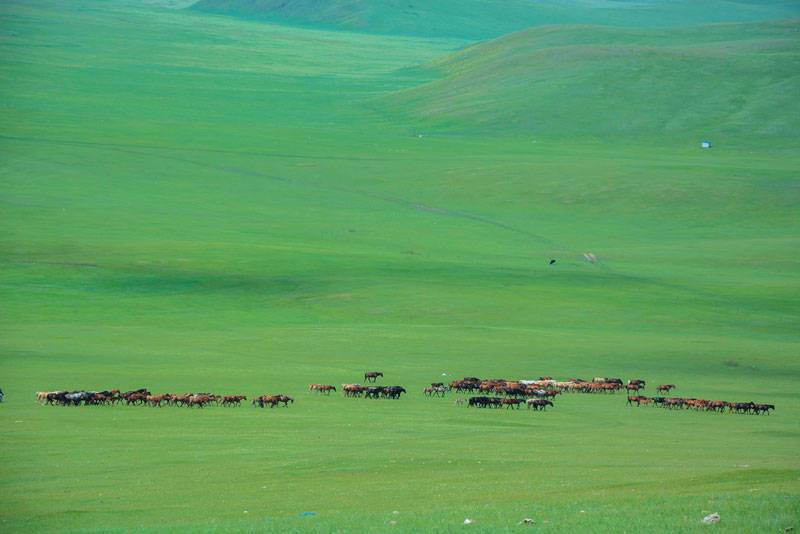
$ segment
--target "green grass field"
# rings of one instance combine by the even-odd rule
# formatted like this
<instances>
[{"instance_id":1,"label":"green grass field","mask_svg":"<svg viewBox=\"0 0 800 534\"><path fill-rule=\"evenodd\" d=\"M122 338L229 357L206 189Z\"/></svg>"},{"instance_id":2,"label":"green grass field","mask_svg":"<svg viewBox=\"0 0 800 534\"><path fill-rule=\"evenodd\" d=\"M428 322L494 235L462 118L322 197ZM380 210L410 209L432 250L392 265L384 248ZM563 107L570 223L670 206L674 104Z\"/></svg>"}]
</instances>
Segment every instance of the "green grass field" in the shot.
<instances>
[{"instance_id":1,"label":"green grass field","mask_svg":"<svg viewBox=\"0 0 800 534\"><path fill-rule=\"evenodd\" d=\"M0 218L0 386L7 395L0 407L0 532L478 532L777 533L800 526L800 262L797 20L753 23L766 17L754 1L741 25L647 30L565 26L525 31L482 44L456 37L381 35L278 25L181 9L186 2L20 0L0 3ZM562 395L548 412L467 409L420 393L429 382L471 376L512 378L617 376L678 385L677 396L774 403L776 413L760 417L625 407L625 395ZM35 404L35 390L141 388L162 392L287 393L297 399L289 409L96 407L43 407ZM356 382L371 368L410 390L399 402L309 395L307 384ZM766 2L763 7L791 12L792 2ZM617 109L630 128L615 127L610 109ZM716 526L699 523L711 511L723 516ZM574 52L567 63L550 56L567 48ZM698 148L705 136L717 143L711 151Z\"/></svg>"}]
</instances>

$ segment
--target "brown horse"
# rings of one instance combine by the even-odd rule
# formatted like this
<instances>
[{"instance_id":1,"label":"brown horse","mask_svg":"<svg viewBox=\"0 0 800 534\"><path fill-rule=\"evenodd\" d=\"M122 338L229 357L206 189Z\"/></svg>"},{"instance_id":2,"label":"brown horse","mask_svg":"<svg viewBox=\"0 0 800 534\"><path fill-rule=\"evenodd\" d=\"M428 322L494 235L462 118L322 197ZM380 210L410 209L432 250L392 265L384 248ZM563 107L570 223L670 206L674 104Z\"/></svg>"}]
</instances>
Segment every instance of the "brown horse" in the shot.
<instances>
[{"instance_id":1,"label":"brown horse","mask_svg":"<svg viewBox=\"0 0 800 534\"><path fill-rule=\"evenodd\" d=\"M153 407L161 407L163 402L169 402L172 396L168 394L163 394L159 395L150 395L146 396L145 403Z\"/></svg>"},{"instance_id":2,"label":"brown horse","mask_svg":"<svg viewBox=\"0 0 800 534\"><path fill-rule=\"evenodd\" d=\"M283 403L286 408L289 402L294 402L294 399L290 397L285 395L280 394L278 395L265 395L253 398L252 404L255 406L263 407L268 405L272 409L280 403Z\"/></svg>"},{"instance_id":3,"label":"brown horse","mask_svg":"<svg viewBox=\"0 0 800 534\"><path fill-rule=\"evenodd\" d=\"M541 411L545 410L548 405L552 407L554 405L551 401L544 399L529 399L526 401L528 409L532 409L536 411Z\"/></svg>"},{"instance_id":4,"label":"brown horse","mask_svg":"<svg viewBox=\"0 0 800 534\"><path fill-rule=\"evenodd\" d=\"M525 401L524 399L514 398L504 398L500 401L502 405L506 406L507 409L512 408L519 408Z\"/></svg>"},{"instance_id":5,"label":"brown horse","mask_svg":"<svg viewBox=\"0 0 800 534\"><path fill-rule=\"evenodd\" d=\"M240 406L241 401L246 400L247 397L243 395L228 395L223 397L221 403L222 406Z\"/></svg>"},{"instance_id":6,"label":"brown horse","mask_svg":"<svg viewBox=\"0 0 800 534\"><path fill-rule=\"evenodd\" d=\"M369 372L365 372L364 376L364 380L370 382L376 382L377 378L379 377L383 377L383 373L381 372L376 371L373 371Z\"/></svg>"},{"instance_id":7,"label":"brown horse","mask_svg":"<svg viewBox=\"0 0 800 534\"><path fill-rule=\"evenodd\" d=\"M350 397L360 397L363 393L365 389L364 387L358 384L342 384L342 390L344 395Z\"/></svg>"},{"instance_id":8,"label":"brown horse","mask_svg":"<svg viewBox=\"0 0 800 534\"><path fill-rule=\"evenodd\" d=\"M668 392L677 387L673 384L662 384L664 385L659 385L656 387L656 391L659 392L668 393Z\"/></svg>"},{"instance_id":9,"label":"brown horse","mask_svg":"<svg viewBox=\"0 0 800 534\"><path fill-rule=\"evenodd\" d=\"M336 388L332 385L318 384L312 384L309 388L310 391L316 391L322 394L329 395L331 391L337 392Z\"/></svg>"},{"instance_id":10,"label":"brown horse","mask_svg":"<svg viewBox=\"0 0 800 534\"><path fill-rule=\"evenodd\" d=\"M193 395L189 397L188 402L186 406L190 408L196 406L203 409L206 404L214 401L213 397L209 395Z\"/></svg>"}]
</instances>

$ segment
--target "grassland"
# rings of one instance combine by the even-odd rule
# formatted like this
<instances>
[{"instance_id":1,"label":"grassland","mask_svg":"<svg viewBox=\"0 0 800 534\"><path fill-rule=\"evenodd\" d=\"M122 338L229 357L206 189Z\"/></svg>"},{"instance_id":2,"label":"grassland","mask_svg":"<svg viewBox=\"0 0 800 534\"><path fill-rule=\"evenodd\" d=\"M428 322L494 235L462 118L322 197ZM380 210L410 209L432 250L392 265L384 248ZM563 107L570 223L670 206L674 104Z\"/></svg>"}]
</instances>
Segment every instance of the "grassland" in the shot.
<instances>
[{"instance_id":1,"label":"grassland","mask_svg":"<svg viewBox=\"0 0 800 534\"><path fill-rule=\"evenodd\" d=\"M335 29L344 29L392 35L444 36L472 39L487 39L534 26L566 24L588 24L618 27L681 27L726 22L747 22L772 20L800 16L800 7L792 0L706 0L702 2L687 0L439 0L433 2L403 2L396 0L372 0L368 2L357 0L199 0L191 6L195 10L245 18Z\"/></svg>"},{"instance_id":2,"label":"grassland","mask_svg":"<svg viewBox=\"0 0 800 534\"><path fill-rule=\"evenodd\" d=\"M448 73L432 69L472 43L459 39L394 37L296 28L159 8L146 2L38 1L0 4L2 237L0 241L0 375L7 400L0 406L0 530L7 532L213 531L272 532L519 532L779 532L797 524L800 507L800 410L798 346L798 158L792 136L777 142L756 127L728 129L725 143L701 152L689 120L669 140L636 134L609 137L503 131L461 115L444 128L440 112L423 121L407 95L436 87ZM565 396L547 413L469 410L418 392L431 381L463 376L535 377L540 375L636 377L679 384L678 395L776 403L774 415L757 417L626 408L623 396ZM298 398L289 409L44 408L34 404L34 390L144 386L156 391L283 392ZM411 392L397 403L305 394L308 382L348 383L373 367ZM785 103L781 113L796 114L794 78L761 97ZM721 523L703 527L699 519L717 510ZM495 109L509 94L500 90L486 108ZM600 256L597 265L582 260L588 250ZM654 120L666 120L672 111L659 107Z\"/></svg>"},{"instance_id":3,"label":"grassland","mask_svg":"<svg viewBox=\"0 0 800 534\"><path fill-rule=\"evenodd\" d=\"M611 28L599 26L561 26L537 27L478 44L447 56L428 67L439 76L433 81L391 96L428 128L443 129L463 134L513 131L521 135L603 140L635 137L656 144L684 143L684 139L709 137L727 145L738 144L743 150L761 142L787 147L796 147L800 121L798 114L782 112L795 106L800 85L800 38L797 19L765 23L729 24L664 30Z\"/></svg>"}]
</instances>

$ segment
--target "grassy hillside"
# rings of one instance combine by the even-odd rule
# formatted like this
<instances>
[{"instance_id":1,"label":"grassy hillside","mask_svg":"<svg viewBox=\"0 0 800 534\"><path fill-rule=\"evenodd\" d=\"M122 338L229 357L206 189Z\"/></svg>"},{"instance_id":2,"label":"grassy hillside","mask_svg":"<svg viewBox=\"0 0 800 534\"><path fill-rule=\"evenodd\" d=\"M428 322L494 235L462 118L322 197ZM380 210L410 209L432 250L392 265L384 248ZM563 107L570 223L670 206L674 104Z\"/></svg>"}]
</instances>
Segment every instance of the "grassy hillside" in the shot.
<instances>
[{"instance_id":1,"label":"grassy hillside","mask_svg":"<svg viewBox=\"0 0 800 534\"><path fill-rule=\"evenodd\" d=\"M0 99L4 108L0 132L0 385L7 395L0 407L0 529L4 532L446 532L517 532L524 517L534 518L536 532L709 532L699 519L715 510L724 517L714 532L760 533L800 527L799 341L798 150L762 144L708 151L632 137L624 143L538 138L482 127L481 133L416 137L435 123L403 123L375 110L374 103L432 80L421 67L456 52L465 42L309 30L151 7L141 1L26 0L0 3ZM775 403L775 414L759 417L627 408L623 396L563 396L548 413L468 409L420 394L427 383L459 376L536 377L544 373L562 377L607 375L678 384L678 395ZM280 410L105 407L51 408L35 405L36 390L146 386L155 391L294 395L297 403ZM311 396L306 384L355 382L369 368L386 372L385 382L405 385L410 394L398 402ZM596 265L583 260L584 251L599 256Z\"/></svg>"},{"instance_id":2,"label":"grassy hillside","mask_svg":"<svg viewBox=\"0 0 800 534\"><path fill-rule=\"evenodd\" d=\"M652 30L616 29L593 26L534 28L476 45L440 61L431 67L442 79L400 93L387 101L406 112L417 115L421 123L464 133L492 131L537 136L616 138L643 137L670 143L694 143L706 137L726 142L748 144L755 142L796 144L800 127L800 115L786 111L795 108L800 94L800 34L797 21L772 23L721 25L692 29Z\"/></svg>"},{"instance_id":3,"label":"grassy hillside","mask_svg":"<svg viewBox=\"0 0 800 534\"><path fill-rule=\"evenodd\" d=\"M700 2L689 0L644 0L638 1L614 0L442 0L430 1L372 0L368 2L353 0L199 0L192 8L202 11L299 24L323 26L376 33L458 37L472 39L485 39L536 25L559 24L597 24L647 27L693 25L717 22L756 21L800 16L800 6L795 2L784 0L741 1L735 0L711 0Z\"/></svg>"}]
</instances>

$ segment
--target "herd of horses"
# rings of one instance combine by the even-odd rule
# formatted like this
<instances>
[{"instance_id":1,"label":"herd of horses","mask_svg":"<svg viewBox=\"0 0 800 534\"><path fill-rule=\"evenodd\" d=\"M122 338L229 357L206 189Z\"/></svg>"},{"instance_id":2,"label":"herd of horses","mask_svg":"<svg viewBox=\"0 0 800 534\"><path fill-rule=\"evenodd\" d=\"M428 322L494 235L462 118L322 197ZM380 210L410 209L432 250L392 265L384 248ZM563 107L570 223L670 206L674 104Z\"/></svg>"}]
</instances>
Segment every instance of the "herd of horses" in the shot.
<instances>
[{"instance_id":1,"label":"herd of horses","mask_svg":"<svg viewBox=\"0 0 800 534\"><path fill-rule=\"evenodd\" d=\"M525 397L540 396L552 397L563 392L592 393L615 393L622 390L633 391L640 391L646 387L646 381L639 379L629 380L626 384L619 378L596 377L589 381L578 378L571 378L566 381L559 381L547 376L543 376L536 380L483 379L476 377L466 377L460 380L455 380L445 387L443 383L432 384L431 388L426 388L425 393L429 395L436 393L443 394L447 391L463 392ZM657 391L669 391L676 386L675 385L657 385Z\"/></svg>"},{"instance_id":2,"label":"herd of horses","mask_svg":"<svg viewBox=\"0 0 800 534\"><path fill-rule=\"evenodd\" d=\"M533 399L510 398L482 396L477 396L468 398L468 407L489 408L500 408L504 406L508 409L520 408L522 404L527 405L528 409L532 409L536 411L541 411L545 410L547 406L554 406L552 401L545 399L531 398Z\"/></svg>"},{"instance_id":3,"label":"herd of horses","mask_svg":"<svg viewBox=\"0 0 800 534\"><path fill-rule=\"evenodd\" d=\"M775 409L775 405L765 404L719 401L690 398L632 395L646 389L646 380L634 379L624 382L619 378L595 377L590 381L574 378L560 382L547 375L534 380L483 379L469 376L449 383L435 382L422 391L428 397L444 397L448 392L481 394L467 398L459 397L455 404L471 407L519 409L523 404L533 411L545 411L548 406L553 407L555 398L565 392L592 393L614 393L624 389L628 392L627 405L649 405L672 409L681 409L748 414L767 414ZM204 408L207 404L226 407L239 406L248 396L240 395L219 395L210 393L154 394L143 388L124 392L117 390L91 391L53 391L36 393L37 402L46 405L77 406L82 405L114 405L119 404L156 407L171 406ZM343 396L375 399L399 399L408 392L401 386L386 386L374 384L384 374L376 370L364 373L365 384L341 384ZM286 394L254 396L251 400L252 406L260 408L282 406L286 407L295 400ZM308 391L326 395L338 391L334 385L313 383L308 385ZM676 388L675 384L662 384L655 387L657 393L667 393Z\"/></svg>"},{"instance_id":4,"label":"herd of horses","mask_svg":"<svg viewBox=\"0 0 800 534\"><path fill-rule=\"evenodd\" d=\"M768 414L770 411L775 410L775 406L771 404L760 404L753 402L731 402L719 400L710 400L691 398L666 397L627 396L627 404L639 406L643 405L660 407L668 409L693 409L697 411L707 411L723 413L755 414L753 415Z\"/></svg>"},{"instance_id":5,"label":"herd of horses","mask_svg":"<svg viewBox=\"0 0 800 534\"><path fill-rule=\"evenodd\" d=\"M342 384L342 390L345 397L359 397L375 399L384 398L397 400L403 394L408 392L401 386L364 386L357 384Z\"/></svg>"},{"instance_id":6,"label":"herd of horses","mask_svg":"<svg viewBox=\"0 0 800 534\"><path fill-rule=\"evenodd\" d=\"M36 392L36 401L44 405L76 406L85 405L111 405L124 404L130 406L146 406L157 407L170 406L203 408L208 405L216 405L226 407L238 406L248 398L243 395L219 395L205 392L201 393L169 394L171 393L154 394L145 388L123 392L117 390L91 391L62 391ZM281 403L286 406L295 400L285 395L263 395L252 399L253 406L262 407L268 406L273 407Z\"/></svg>"}]
</instances>

